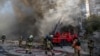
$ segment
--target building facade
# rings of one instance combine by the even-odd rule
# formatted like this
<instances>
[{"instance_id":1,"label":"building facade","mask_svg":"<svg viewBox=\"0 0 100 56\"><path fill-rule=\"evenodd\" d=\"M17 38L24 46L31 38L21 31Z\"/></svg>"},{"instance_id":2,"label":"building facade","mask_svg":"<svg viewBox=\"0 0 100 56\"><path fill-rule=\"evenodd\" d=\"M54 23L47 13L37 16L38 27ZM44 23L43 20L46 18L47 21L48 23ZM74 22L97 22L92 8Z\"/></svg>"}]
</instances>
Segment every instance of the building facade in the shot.
<instances>
[{"instance_id":1,"label":"building facade","mask_svg":"<svg viewBox=\"0 0 100 56\"><path fill-rule=\"evenodd\" d=\"M89 0L89 2L90 14L93 14L100 15L100 0Z\"/></svg>"}]
</instances>

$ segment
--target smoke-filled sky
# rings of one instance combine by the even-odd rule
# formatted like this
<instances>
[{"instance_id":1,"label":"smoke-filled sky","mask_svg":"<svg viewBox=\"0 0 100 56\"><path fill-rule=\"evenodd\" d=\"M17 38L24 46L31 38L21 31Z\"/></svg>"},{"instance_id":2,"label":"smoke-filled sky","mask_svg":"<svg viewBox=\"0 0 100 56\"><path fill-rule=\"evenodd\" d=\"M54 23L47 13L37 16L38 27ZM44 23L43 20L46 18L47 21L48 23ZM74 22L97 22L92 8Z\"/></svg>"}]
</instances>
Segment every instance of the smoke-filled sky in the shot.
<instances>
[{"instance_id":1,"label":"smoke-filled sky","mask_svg":"<svg viewBox=\"0 0 100 56\"><path fill-rule=\"evenodd\" d=\"M12 25L13 27L15 23L16 25L16 21L14 11L12 7L12 5L11 1L7 0L0 0L0 35L4 34L7 35L8 35L12 32L13 28Z\"/></svg>"},{"instance_id":2,"label":"smoke-filled sky","mask_svg":"<svg viewBox=\"0 0 100 56\"><path fill-rule=\"evenodd\" d=\"M60 18L62 18L62 20L61 20L63 24L63 25L67 26L66 25L70 24L75 26L76 24L77 26L77 22L76 20L75 22L75 18L77 21L78 16L79 18L80 12L81 11L79 5L80 7L80 0L73 0L75 1L71 0L48 0L50 1L45 0L45 3L44 0L39 3L43 4L41 5L44 16L44 19L42 23L44 24L42 25L41 26L43 31L42 31L45 35L45 32L51 31L53 26L55 25ZM46 31L47 30L49 31Z\"/></svg>"},{"instance_id":3,"label":"smoke-filled sky","mask_svg":"<svg viewBox=\"0 0 100 56\"><path fill-rule=\"evenodd\" d=\"M80 6L80 0L73 0L75 1L71 0L30 0L32 1L28 0L0 0L0 33L9 35L10 33L12 36L12 32L17 31L15 30L19 30L17 32L21 34L27 34L42 35L47 34L52 31L55 25L59 20L60 19L62 18L62 20L61 20L63 24L64 25L73 24L71 25L76 25L76 22L72 19L76 19L80 13L80 9L79 4Z\"/></svg>"}]
</instances>

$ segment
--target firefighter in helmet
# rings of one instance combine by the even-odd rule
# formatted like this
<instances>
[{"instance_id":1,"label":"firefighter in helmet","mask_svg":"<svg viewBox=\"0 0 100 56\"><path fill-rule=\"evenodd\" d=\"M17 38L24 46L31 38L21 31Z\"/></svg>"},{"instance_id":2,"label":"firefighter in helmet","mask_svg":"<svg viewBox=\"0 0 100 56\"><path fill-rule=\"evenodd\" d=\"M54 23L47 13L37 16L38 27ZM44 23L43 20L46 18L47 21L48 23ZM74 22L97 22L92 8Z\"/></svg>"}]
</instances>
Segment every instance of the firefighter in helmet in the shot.
<instances>
[{"instance_id":1,"label":"firefighter in helmet","mask_svg":"<svg viewBox=\"0 0 100 56\"><path fill-rule=\"evenodd\" d=\"M52 54L52 56L54 56L53 47L53 45L50 40L46 39L45 38L46 43L45 44L45 53L47 56L48 52L51 52Z\"/></svg>"},{"instance_id":2,"label":"firefighter in helmet","mask_svg":"<svg viewBox=\"0 0 100 56\"><path fill-rule=\"evenodd\" d=\"M1 37L2 43L4 43L6 38L6 35L2 35Z\"/></svg>"},{"instance_id":3,"label":"firefighter in helmet","mask_svg":"<svg viewBox=\"0 0 100 56\"><path fill-rule=\"evenodd\" d=\"M31 54L31 50L33 45L33 35L30 35L28 39L27 37L26 46L26 53L27 53Z\"/></svg>"},{"instance_id":4,"label":"firefighter in helmet","mask_svg":"<svg viewBox=\"0 0 100 56\"><path fill-rule=\"evenodd\" d=\"M22 47L22 44L23 38L24 37L20 36L19 41L19 47Z\"/></svg>"}]
</instances>

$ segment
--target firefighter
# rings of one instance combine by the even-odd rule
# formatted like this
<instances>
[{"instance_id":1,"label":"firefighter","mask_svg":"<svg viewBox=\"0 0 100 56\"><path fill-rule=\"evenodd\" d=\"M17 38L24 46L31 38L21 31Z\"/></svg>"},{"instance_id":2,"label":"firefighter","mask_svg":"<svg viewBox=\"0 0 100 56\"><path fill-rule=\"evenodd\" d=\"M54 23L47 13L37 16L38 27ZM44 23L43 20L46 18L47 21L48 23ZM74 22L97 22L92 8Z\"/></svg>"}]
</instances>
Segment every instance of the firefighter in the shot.
<instances>
[{"instance_id":1,"label":"firefighter","mask_svg":"<svg viewBox=\"0 0 100 56\"><path fill-rule=\"evenodd\" d=\"M4 35L1 36L2 44L5 42L6 36Z\"/></svg>"},{"instance_id":2,"label":"firefighter","mask_svg":"<svg viewBox=\"0 0 100 56\"><path fill-rule=\"evenodd\" d=\"M93 40L89 40L88 44L89 52L90 56L93 56L93 52L94 46L94 41Z\"/></svg>"},{"instance_id":3,"label":"firefighter","mask_svg":"<svg viewBox=\"0 0 100 56\"><path fill-rule=\"evenodd\" d=\"M51 33L50 37L51 39L49 40L52 40L53 36L54 37Z\"/></svg>"},{"instance_id":4,"label":"firefighter","mask_svg":"<svg viewBox=\"0 0 100 56\"><path fill-rule=\"evenodd\" d=\"M33 43L33 35L30 35L26 42L26 53L27 53L31 54L32 52L31 51Z\"/></svg>"},{"instance_id":5,"label":"firefighter","mask_svg":"<svg viewBox=\"0 0 100 56\"><path fill-rule=\"evenodd\" d=\"M46 49L47 43L47 38L43 38L43 49L47 50Z\"/></svg>"},{"instance_id":6,"label":"firefighter","mask_svg":"<svg viewBox=\"0 0 100 56\"><path fill-rule=\"evenodd\" d=\"M46 39L45 38L46 43L45 44L45 53L47 56L48 52L51 52L52 54L52 56L54 56L53 47L53 45L50 40Z\"/></svg>"},{"instance_id":7,"label":"firefighter","mask_svg":"<svg viewBox=\"0 0 100 56\"><path fill-rule=\"evenodd\" d=\"M19 47L23 46L22 45L23 38L22 35L19 39Z\"/></svg>"},{"instance_id":8,"label":"firefighter","mask_svg":"<svg viewBox=\"0 0 100 56\"><path fill-rule=\"evenodd\" d=\"M73 42L72 47L74 48L75 56L80 56L81 44L79 40L77 39L79 38L75 38Z\"/></svg>"}]
</instances>

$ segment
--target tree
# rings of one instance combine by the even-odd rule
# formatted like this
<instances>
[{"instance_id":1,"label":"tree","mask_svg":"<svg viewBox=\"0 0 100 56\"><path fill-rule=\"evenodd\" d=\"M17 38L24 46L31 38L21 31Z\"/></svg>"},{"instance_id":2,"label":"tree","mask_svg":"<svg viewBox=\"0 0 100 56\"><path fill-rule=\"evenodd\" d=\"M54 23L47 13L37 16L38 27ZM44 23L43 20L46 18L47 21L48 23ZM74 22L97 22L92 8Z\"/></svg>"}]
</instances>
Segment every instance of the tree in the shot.
<instances>
[{"instance_id":1,"label":"tree","mask_svg":"<svg viewBox=\"0 0 100 56\"><path fill-rule=\"evenodd\" d=\"M100 30L100 16L92 15L89 17L88 18L86 21L85 29L86 29L87 34L91 34L95 31L96 31Z\"/></svg>"}]
</instances>

